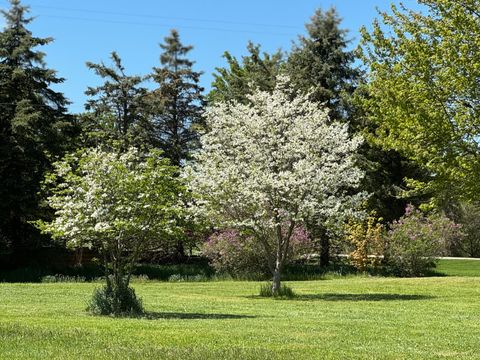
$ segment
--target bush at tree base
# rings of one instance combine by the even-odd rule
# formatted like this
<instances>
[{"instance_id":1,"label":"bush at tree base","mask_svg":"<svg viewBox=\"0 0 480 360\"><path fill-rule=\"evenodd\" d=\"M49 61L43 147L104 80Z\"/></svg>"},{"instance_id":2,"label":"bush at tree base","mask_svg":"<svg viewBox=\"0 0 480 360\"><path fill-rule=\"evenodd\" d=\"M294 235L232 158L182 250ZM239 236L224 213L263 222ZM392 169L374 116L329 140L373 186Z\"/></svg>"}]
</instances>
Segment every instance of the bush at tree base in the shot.
<instances>
[{"instance_id":1,"label":"bush at tree base","mask_svg":"<svg viewBox=\"0 0 480 360\"><path fill-rule=\"evenodd\" d=\"M202 250L203 255L209 259L211 264L218 273L227 273L234 277L240 277L244 276L261 278L271 274L271 273L265 261L264 246L253 237L233 229L225 229L212 234L204 244ZM313 245L309 236L304 227L298 225L293 231L290 250L288 256L290 260L301 256L310 254L313 250Z\"/></svg>"},{"instance_id":2,"label":"bush at tree base","mask_svg":"<svg viewBox=\"0 0 480 360\"><path fill-rule=\"evenodd\" d=\"M134 316L144 314L142 300L135 295L135 290L122 281L119 285L115 286L112 281L107 281L107 285L94 290L92 298L87 307L87 311L88 311L95 315L108 315L112 314L116 316Z\"/></svg>"}]
</instances>

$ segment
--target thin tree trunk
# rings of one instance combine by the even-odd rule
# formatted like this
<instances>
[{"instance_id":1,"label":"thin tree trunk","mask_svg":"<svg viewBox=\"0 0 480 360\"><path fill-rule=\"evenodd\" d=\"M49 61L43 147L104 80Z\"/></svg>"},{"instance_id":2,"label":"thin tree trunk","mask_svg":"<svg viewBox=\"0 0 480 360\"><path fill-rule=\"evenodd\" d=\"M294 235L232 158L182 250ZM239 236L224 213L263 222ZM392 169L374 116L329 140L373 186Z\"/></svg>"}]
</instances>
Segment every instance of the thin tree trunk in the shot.
<instances>
[{"instance_id":1,"label":"thin tree trunk","mask_svg":"<svg viewBox=\"0 0 480 360\"><path fill-rule=\"evenodd\" d=\"M272 287L272 295L274 296L278 296L280 290L281 284L281 267L279 261L277 261L275 269L273 274Z\"/></svg>"}]
</instances>

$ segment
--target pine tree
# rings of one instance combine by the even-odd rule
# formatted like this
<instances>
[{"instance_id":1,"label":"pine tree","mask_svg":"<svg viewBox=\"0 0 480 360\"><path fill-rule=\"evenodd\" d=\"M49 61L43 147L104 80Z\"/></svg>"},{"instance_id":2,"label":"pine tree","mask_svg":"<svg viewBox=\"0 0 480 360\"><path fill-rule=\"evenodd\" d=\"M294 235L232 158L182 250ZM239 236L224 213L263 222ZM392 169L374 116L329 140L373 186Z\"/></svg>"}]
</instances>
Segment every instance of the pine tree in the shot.
<instances>
[{"instance_id":1,"label":"pine tree","mask_svg":"<svg viewBox=\"0 0 480 360\"><path fill-rule=\"evenodd\" d=\"M86 141L87 145L100 145L110 147L119 147L124 150L132 145L138 147L151 147L152 128L148 120L148 113L146 101L147 89L141 85L145 79L141 76L131 76L126 74L120 56L115 52L111 53L112 66L108 66L103 63L98 64L87 62L87 67L92 70L105 81L99 87L89 87L85 93L91 97L86 104L87 113L83 117L83 126L87 137Z\"/></svg>"},{"instance_id":2,"label":"pine tree","mask_svg":"<svg viewBox=\"0 0 480 360\"><path fill-rule=\"evenodd\" d=\"M287 60L286 70L291 78L294 87L304 92L309 92L313 90L312 100L318 103L324 103L330 110L330 117L334 119L340 119L348 117L347 98L353 94L357 82L360 76L359 70L354 67L355 53L347 49L349 42L347 38L348 31L339 27L342 21L334 7L324 12L319 8L306 26L308 36L301 36Z\"/></svg>"},{"instance_id":3,"label":"pine tree","mask_svg":"<svg viewBox=\"0 0 480 360\"><path fill-rule=\"evenodd\" d=\"M57 77L56 71L46 68L44 61L44 53L34 48L46 45L53 39L35 37L26 27L33 20L27 17L28 7L22 5L19 0L10 0L10 10L1 12L6 20L6 25L0 33L0 238L6 239L11 244L12 250L18 251L41 245L47 238L41 238L36 229L28 222L44 216L45 212L39 205L40 182L50 165L50 157L61 154L68 143L65 138L74 134L73 118L67 114L68 102L62 93L52 90L51 86L63 82L62 78Z\"/></svg>"},{"instance_id":4,"label":"pine tree","mask_svg":"<svg viewBox=\"0 0 480 360\"><path fill-rule=\"evenodd\" d=\"M261 46L249 42L247 46L248 55L242 57L241 62L233 56L227 50L223 55L227 62L228 66L223 68L217 66L211 91L208 95L208 100L210 103L230 101L235 100L244 103L248 102L247 95L252 93L255 88L265 91L271 92L275 88L277 76L284 65L283 54L280 50L272 54L265 52L261 52Z\"/></svg>"},{"instance_id":5,"label":"pine tree","mask_svg":"<svg viewBox=\"0 0 480 360\"><path fill-rule=\"evenodd\" d=\"M163 150L166 156L170 159L172 164L178 166L182 165L183 161L189 158L192 151L198 147L198 131L203 125L202 113L204 104L203 89L199 84L201 73L193 70L194 62L186 57L193 47L182 45L179 34L176 30L171 30L170 35L166 37L160 46L163 51L160 57L161 67L154 67L151 77L159 86L151 93L150 100L151 115L155 133L155 140L159 148Z\"/></svg>"}]
</instances>

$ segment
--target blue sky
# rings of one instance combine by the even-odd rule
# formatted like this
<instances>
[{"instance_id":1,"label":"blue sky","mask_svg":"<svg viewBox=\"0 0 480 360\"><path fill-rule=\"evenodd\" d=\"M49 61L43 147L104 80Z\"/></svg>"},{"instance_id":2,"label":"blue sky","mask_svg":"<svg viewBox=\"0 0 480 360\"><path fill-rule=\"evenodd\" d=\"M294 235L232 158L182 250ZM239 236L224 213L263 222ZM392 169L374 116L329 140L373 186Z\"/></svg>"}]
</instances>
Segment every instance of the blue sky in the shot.
<instances>
[{"instance_id":1,"label":"blue sky","mask_svg":"<svg viewBox=\"0 0 480 360\"><path fill-rule=\"evenodd\" d=\"M287 51L300 34L305 34L304 25L318 7L325 9L334 5L343 19L343 27L349 29L354 46L358 40L358 29L363 25L369 26L377 15L376 7L388 11L391 0L246 0L238 1L216 0L135 0L84 0L80 1L40 0L25 0L24 4L31 6L31 14L37 17L30 27L36 36L52 36L56 41L42 50L47 53L47 64L65 78L65 83L58 87L72 101L71 112L82 112L85 99L84 91L87 87L99 84L99 79L84 66L86 61L108 61L109 52L116 50L122 58L129 74L147 74L152 67L159 65L160 49L158 45L173 27L178 29L184 43L194 45L190 58L196 61L195 69L204 71L201 83L208 91L214 68L225 64L221 54L226 50L238 57L246 53L245 46L249 40L261 44L263 49L270 52L280 48ZM403 0L408 8L418 8L415 0ZM0 7L4 9L9 6L7 0L0 0Z\"/></svg>"}]
</instances>

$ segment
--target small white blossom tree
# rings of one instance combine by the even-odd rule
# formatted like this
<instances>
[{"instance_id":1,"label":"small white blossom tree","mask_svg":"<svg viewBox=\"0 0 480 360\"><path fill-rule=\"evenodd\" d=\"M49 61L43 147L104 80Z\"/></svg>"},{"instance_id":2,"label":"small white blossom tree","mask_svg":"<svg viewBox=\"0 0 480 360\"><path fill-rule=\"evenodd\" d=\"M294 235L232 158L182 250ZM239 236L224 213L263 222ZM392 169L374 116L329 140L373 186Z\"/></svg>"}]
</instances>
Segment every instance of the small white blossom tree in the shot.
<instances>
[{"instance_id":1,"label":"small white blossom tree","mask_svg":"<svg viewBox=\"0 0 480 360\"><path fill-rule=\"evenodd\" d=\"M86 150L82 153L68 156L62 161L55 163L55 170L46 178L46 184L51 187L51 195L48 199L48 203L55 211L55 218L51 223L39 222L38 226L43 232L50 233L54 239L66 240L67 246L72 248L87 247L92 248L99 252L105 267L107 284L106 288L112 303L110 309L102 312L118 314L131 311L122 302L125 296L133 269L140 256L150 249L163 245L172 238L177 230L176 221L180 212L177 206L178 196L182 191L182 187L176 174L177 168L169 165L168 160L160 157L159 153L143 154L133 148L122 154L94 149Z\"/></svg>"},{"instance_id":2,"label":"small white blossom tree","mask_svg":"<svg viewBox=\"0 0 480 360\"><path fill-rule=\"evenodd\" d=\"M266 261L273 275L272 292L275 296L280 289L281 273L289 250L292 233L296 225L306 220L322 218L331 223L340 221L355 209L364 196L351 191L359 185L363 174L355 165L354 156L361 141L360 137L349 138L347 125L330 121L326 110L309 101L308 96L295 96L287 89L288 79L282 76L272 94L258 91L249 97L251 104L246 105L235 102L217 104L206 111L206 118L208 131L202 138L202 150L196 154L196 160L187 170L191 190L198 196L197 209L219 226L236 228L251 233L263 246Z\"/></svg>"}]
</instances>

